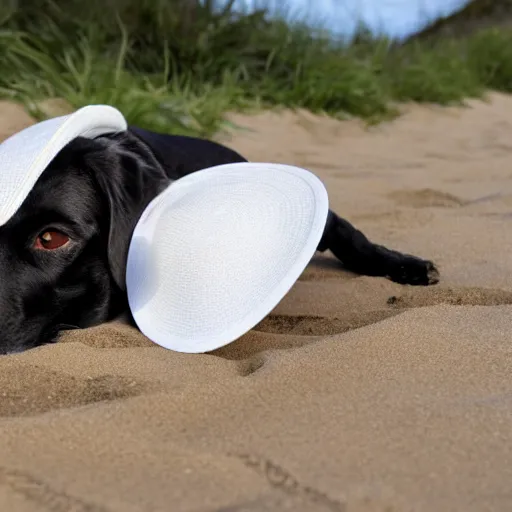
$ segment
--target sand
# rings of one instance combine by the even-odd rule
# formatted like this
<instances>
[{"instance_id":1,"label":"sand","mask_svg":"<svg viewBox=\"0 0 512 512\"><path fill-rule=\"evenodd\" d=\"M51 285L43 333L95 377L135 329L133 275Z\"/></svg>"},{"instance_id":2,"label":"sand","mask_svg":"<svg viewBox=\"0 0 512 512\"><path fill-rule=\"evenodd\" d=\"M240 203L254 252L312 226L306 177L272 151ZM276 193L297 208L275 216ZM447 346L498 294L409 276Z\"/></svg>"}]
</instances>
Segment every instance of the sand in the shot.
<instances>
[{"instance_id":1,"label":"sand","mask_svg":"<svg viewBox=\"0 0 512 512\"><path fill-rule=\"evenodd\" d=\"M231 118L245 128L227 141L251 159L299 164L316 172L327 185L333 208L379 242L435 260L441 269L441 284L430 288L405 287L380 279L347 274L330 255L317 256L275 311L244 338L210 355L186 355L167 351L149 342L139 332L118 322L68 334L58 344L0 358L0 511L103 512L244 512L285 511L301 512L508 511L512 509L512 148L512 98L493 94L488 102L472 101L467 108L408 107L403 117L367 131L358 121L341 122L301 112L277 112ZM10 104L0 104L0 135L19 129L30 120Z\"/></svg>"}]
</instances>

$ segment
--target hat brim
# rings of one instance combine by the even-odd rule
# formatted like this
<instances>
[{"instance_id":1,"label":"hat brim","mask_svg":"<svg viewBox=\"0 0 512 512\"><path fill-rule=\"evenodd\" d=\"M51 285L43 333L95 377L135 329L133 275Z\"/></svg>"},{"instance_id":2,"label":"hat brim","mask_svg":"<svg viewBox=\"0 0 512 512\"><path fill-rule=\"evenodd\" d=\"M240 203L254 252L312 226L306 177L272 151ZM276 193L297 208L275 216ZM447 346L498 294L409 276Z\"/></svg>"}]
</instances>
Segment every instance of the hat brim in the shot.
<instances>
[{"instance_id":1,"label":"hat brim","mask_svg":"<svg viewBox=\"0 0 512 512\"><path fill-rule=\"evenodd\" d=\"M0 180L0 226L4 225L16 212L27 197L41 175L56 155L70 142L77 137L93 138L108 133L123 131L127 129L127 124L123 115L115 108L105 105L91 105L81 108L72 114L46 120L33 125L13 135L0 144L0 161L1 165Z\"/></svg>"},{"instance_id":2,"label":"hat brim","mask_svg":"<svg viewBox=\"0 0 512 512\"><path fill-rule=\"evenodd\" d=\"M316 251L325 227L328 211L328 197L324 186L318 178L307 170L292 166L263 163L237 163L218 166L193 173L175 182L149 204L135 228L129 249L126 275L128 298L131 312L140 330L158 345L178 352L195 353L209 352L233 342L251 329L275 308L300 276Z\"/></svg>"}]
</instances>

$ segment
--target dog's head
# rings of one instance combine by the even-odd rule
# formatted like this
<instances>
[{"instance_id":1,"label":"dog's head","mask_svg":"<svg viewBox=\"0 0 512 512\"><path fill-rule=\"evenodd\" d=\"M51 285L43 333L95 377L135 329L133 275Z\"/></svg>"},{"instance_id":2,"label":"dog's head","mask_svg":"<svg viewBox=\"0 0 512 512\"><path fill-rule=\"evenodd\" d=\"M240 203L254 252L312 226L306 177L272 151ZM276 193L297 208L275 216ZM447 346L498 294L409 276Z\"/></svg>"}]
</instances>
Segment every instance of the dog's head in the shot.
<instances>
[{"instance_id":1,"label":"dog's head","mask_svg":"<svg viewBox=\"0 0 512 512\"><path fill-rule=\"evenodd\" d=\"M18 211L0 230L0 353L17 352L55 340L60 330L71 327L85 327L103 322L126 309L125 274L127 253L133 229L148 203L168 185L169 181L162 168L149 149L128 131L122 134L93 139L77 138L63 149L44 172Z\"/></svg>"}]
</instances>

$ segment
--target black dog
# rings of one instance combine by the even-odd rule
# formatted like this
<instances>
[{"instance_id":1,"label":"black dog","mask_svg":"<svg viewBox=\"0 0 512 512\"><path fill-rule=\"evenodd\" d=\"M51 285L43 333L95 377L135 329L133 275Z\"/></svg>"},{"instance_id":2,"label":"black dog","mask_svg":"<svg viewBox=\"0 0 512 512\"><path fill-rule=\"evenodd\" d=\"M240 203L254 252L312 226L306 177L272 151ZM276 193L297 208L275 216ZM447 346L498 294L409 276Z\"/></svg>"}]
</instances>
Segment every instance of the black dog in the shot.
<instances>
[{"instance_id":1,"label":"black dog","mask_svg":"<svg viewBox=\"0 0 512 512\"><path fill-rule=\"evenodd\" d=\"M131 127L127 132L93 139L77 138L66 146L50 164L18 211L0 230L0 273L2 285L0 292L0 353L17 352L56 340L61 329L83 328L102 323L127 310L125 275L127 252L132 232L141 214L150 201L168 186L170 182L200 169L220 164L246 161L239 154L221 145L201 139L157 134ZM318 251L331 250L348 270L365 275L384 276L398 283L417 285L435 284L438 280L438 273L433 263L371 243L362 233L330 210L324 234L319 246Z\"/></svg>"}]
</instances>

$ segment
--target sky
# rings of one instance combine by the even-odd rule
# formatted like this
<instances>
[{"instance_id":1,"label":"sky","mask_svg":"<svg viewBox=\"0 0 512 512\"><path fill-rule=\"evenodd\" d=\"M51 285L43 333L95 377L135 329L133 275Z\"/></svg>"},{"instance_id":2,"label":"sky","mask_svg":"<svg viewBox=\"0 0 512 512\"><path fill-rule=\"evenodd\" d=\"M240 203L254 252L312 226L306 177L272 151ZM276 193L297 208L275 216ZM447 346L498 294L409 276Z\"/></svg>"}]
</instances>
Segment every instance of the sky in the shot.
<instances>
[{"instance_id":1,"label":"sky","mask_svg":"<svg viewBox=\"0 0 512 512\"><path fill-rule=\"evenodd\" d=\"M416 31L433 19L441 16L450 14L465 4L467 0L236 0L235 5L249 9L262 4L268 6L273 10L279 11L285 4L289 14L290 7L293 15L316 23L321 23L326 28L338 35L350 35L356 27L358 20L363 20L371 28L376 31L393 37L402 38Z\"/></svg>"}]
</instances>

